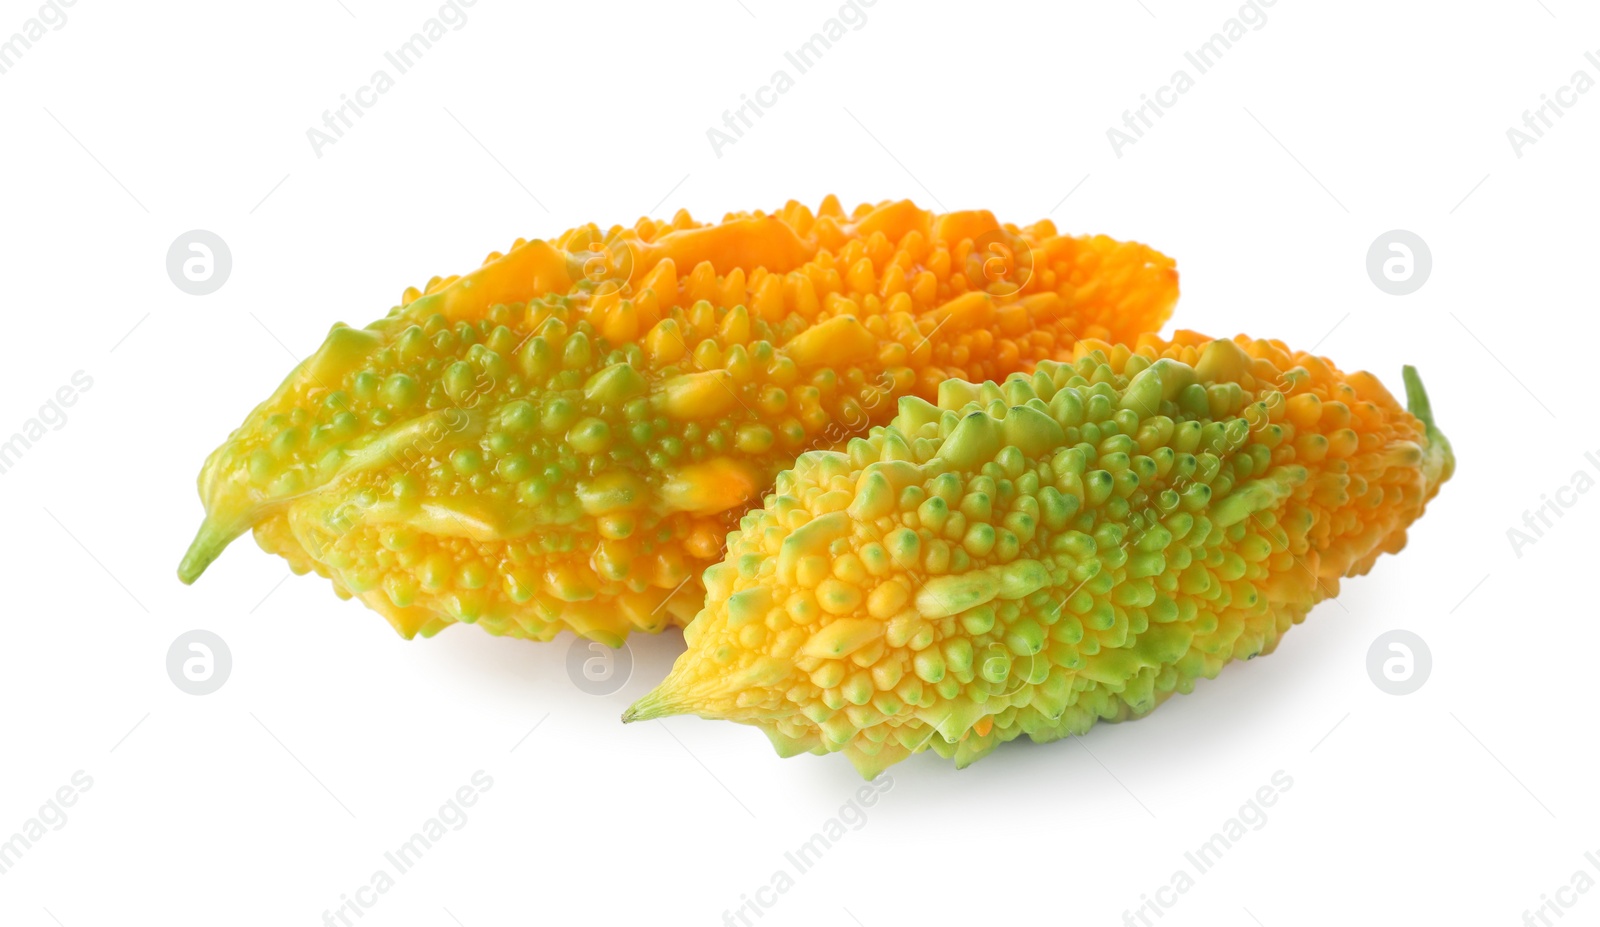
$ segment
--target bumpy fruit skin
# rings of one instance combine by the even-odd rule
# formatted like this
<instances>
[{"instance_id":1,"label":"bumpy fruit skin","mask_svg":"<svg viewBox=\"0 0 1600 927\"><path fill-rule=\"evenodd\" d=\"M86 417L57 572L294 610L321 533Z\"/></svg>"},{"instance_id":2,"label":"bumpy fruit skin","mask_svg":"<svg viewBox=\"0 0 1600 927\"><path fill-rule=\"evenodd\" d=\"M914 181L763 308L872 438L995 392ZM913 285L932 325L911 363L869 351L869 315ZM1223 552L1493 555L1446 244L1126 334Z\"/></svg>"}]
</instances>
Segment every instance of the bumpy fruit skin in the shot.
<instances>
[{"instance_id":1,"label":"bumpy fruit skin","mask_svg":"<svg viewBox=\"0 0 1600 927\"><path fill-rule=\"evenodd\" d=\"M901 400L898 417L840 451L807 452L730 537L726 560L706 571L707 607L684 631L689 647L662 685L630 709L624 721L685 713L758 725L782 754L843 752L867 777L925 747L964 766L1021 734L1042 742L1084 732L1097 721L1139 717L1235 660L1271 652L1283 633L1348 577L1365 573L1380 554L1400 551L1409 527L1453 470L1452 450L1435 427L1415 371L1405 371L1413 416L1369 373L1343 374L1326 361L1270 341L1218 340L1182 331L1171 342L1141 337L1136 348L1080 341L1073 364L1043 363L1000 384L945 383L936 407L915 397Z\"/></svg>"},{"instance_id":2,"label":"bumpy fruit skin","mask_svg":"<svg viewBox=\"0 0 1600 927\"><path fill-rule=\"evenodd\" d=\"M643 219L632 228L579 227L551 241L522 241L464 278L436 279L364 330L341 326L209 457L198 481L207 516L178 573L189 583L245 529L300 574L312 569L387 617L402 636L430 635L455 622L473 622L493 633L547 640L564 628L617 646L630 629L656 630L695 615L703 597L697 575L720 557L727 531L804 449L833 447L892 416L899 397L934 395L945 378L996 378L1069 353L1079 337L1128 339L1161 326L1178 294L1172 261L1141 245L1059 235L1048 221L1023 228L998 224L987 211L932 214L906 201L861 207L847 217L830 196L816 213L793 201L775 214L738 214L705 226L681 212L670 224Z\"/></svg>"}]
</instances>

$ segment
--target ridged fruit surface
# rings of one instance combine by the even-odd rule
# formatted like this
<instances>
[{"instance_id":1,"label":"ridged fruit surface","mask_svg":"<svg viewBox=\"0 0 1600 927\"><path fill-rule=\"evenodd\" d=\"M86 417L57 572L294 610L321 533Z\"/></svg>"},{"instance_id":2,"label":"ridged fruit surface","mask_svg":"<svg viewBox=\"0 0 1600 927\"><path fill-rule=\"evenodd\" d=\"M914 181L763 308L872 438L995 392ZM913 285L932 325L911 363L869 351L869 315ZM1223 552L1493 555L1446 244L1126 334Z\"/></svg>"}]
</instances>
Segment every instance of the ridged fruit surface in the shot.
<instances>
[{"instance_id":1,"label":"ridged fruit surface","mask_svg":"<svg viewBox=\"0 0 1600 927\"><path fill-rule=\"evenodd\" d=\"M1139 717L1233 661L1271 652L1288 629L1384 553L1394 553L1455 465L1414 370L1405 369L1410 412L1368 373L1343 374L1327 361L1266 340L1219 340L1180 331L1173 341L1142 337L1135 348L1080 341L1073 363L1048 363L999 383L946 382L934 404L906 397L895 420L838 450L806 453L730 537L726 559L706 572L707 606L684 632L688 647L664 682L630 709L624 721L686 713L758 725L783 754L844 752L865 776L928 747L964 766L1019 735L1045 742L1085 731L1097 721Z\"/></svg>"},{"instance_id":2,"label":"ridged fruit surface","mask_svg":"<svg viewBox=\"0 0 1600 927\"><path fill-rule=\"evenodd\" d=\"M890 418L902 396L934 397L946 378L996 379L1069 354L1080 337L1128 340L1161 327L1177 296L1173 262L1142 245L1058 235L1049 221L1022 228L1000 224L984 210L935 215L907 201L860 207L847 216L831 196L816 213L793 201L775 213L736 214L703 226L682 212L669 224L642 219L634 227L578 227L551 241L521 241L471 274L407 291L388 316L359 330L340 325L208 459L198 480L206 517L178 572L191 583L229 542L247 530L299 573L313 570L383 614L403 636L430 635L455 622L473 622L493 633L546 640L563 629L616 645L632 629L652 631L695 615L703 599L698 574L721 557L726 534L802 451L835 446Z\"/></svg>"}]
</instances>

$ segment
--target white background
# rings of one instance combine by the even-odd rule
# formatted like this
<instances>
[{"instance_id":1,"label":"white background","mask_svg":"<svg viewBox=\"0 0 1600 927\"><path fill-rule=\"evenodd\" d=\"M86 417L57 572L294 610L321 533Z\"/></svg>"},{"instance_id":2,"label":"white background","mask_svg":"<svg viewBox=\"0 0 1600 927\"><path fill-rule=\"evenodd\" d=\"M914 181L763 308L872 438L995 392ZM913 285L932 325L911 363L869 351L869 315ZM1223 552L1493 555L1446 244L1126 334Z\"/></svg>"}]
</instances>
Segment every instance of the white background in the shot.
<instances>
[{"instance_id":1,"label":"white background","mask_svg":"<svg viewBox=\"0 0 1600 927\"><path fill-rule=\"evenodd\" d=\"M690 210L700 218L837 194L848 205L891 198L1145 241L1178 259L1183 285L1175 323L1210 333L1280 337L1398 386L1403 362L1420 367L1460 464L1403 551L1317 608L1270 658L1235 666L1137 724L1099 727L1080 742L1011 745L961 773L929 753L892 769L892 789L756 923L885 927L916 922L1121 923L1279 769L1293 788L1159 920L1162 925L1518 924L1600 850L1591 717L1597 613L1592 592L1600 493L1589 493L1519 558L1506 532L1600 456L1594 409L1597 91L1587 94L1519 159L1505 133L1600 50L1600 15L1574 0L1463 4L1281 0L1136 144L1115 157L1105 131L1166 82L1239 5L1171 0L985 5L882 0L740 141L716 157L705 133L839 9L829 2L530 4L483 0L339 141L316 158L305 133L439 8L433 0L294 0L279 4L79 2L0 79L0 264L6 283L0 342L0 438L18 428L80 369L94 384L0 481L6 634L0 646L0 840L83 769L95 784L0 881L0 923L21 926L318 924L480 768L495 780L460 831L451 831L358 922L364 925L720 924L860 787L842 756L777 759L756 730L683 718L622 727L617 715L662 676L682 646L679 634L632 640L633 677L612 696L584 695L564 669L570 639L535 645L457 627L431 641L403 642L375 615L241 540L191 589L173 571L201 516L193 480L205 455L338 320L366 324L431 275L465 271L515 238ZM1385 296L1364 270L1368 244L1393 227L1418 232L1433 249L1432 278L1413 296ZM1386 696L1366 675L1368 646L1391 628L1411 628L1432 646L1434 674L1416 695ZM167 646L192 627L214 630L232 647L233 677L211 696L184 695L165 673ZM164 270L169 243L192 228L213 230L232 246L233 276L213 296L185 296ZM0 39L36 13L37 0L3 0ZM1600 919L1600 890L1575 896L1566 924Z\"/></svg>"}]
</instances>

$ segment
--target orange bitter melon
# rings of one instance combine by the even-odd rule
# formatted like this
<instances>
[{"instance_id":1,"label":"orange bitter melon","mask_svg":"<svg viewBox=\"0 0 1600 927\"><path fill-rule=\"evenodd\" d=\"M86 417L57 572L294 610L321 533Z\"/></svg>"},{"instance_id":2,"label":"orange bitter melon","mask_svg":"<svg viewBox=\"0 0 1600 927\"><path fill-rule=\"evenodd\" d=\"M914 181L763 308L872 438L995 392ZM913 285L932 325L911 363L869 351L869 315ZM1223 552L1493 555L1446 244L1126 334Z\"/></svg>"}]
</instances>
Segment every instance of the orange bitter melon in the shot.
<instances>
[{"instance_id":1,"label":"orange bitter melon","mask_svg":"<svg viewBox=\"0 0 1600 927\"><path fill-rule=\"evenodd\" d=\"M700 571L719 560L727 531L802 451L839 444L890 418L902 396L933 397L947 377L997 378L1070 353L1080 337L1128 340L1161 327L1178 294L1172 261L1142 245L1058 234L1052 224L1001 225L986 211L935 214L903 201L843 212L832 196L815 212L792 201L776 213L740 213L703 226L681 212L669 223L642 219L633 227L578 227L552 240L520 241L472 273L408 291L388 316L361 329L339 326L209 457L198 480L207 515L178 572L192 582L231 540L247 530L297 571L326 575L341 596L357 596L407 637L470 621L495 634L547 639L563 629L616 645L630 629L654 630L692 617L701 604Z\"/></svg>"},{"instance_id":2,"label":"orange bitter melon","mask_svg":"<svg viewBox=\"0 0 1600 927\"><path fill-rule=\"evenodd\" d=\"M1413 369L1405 370L1409 412L1369 373L1343 374L1328 361L1267 340L1219 340L1180 331L1173 341L1143 336L1134 348L1081 340L1073 363L1044 362L1001 383L946 382L936 405L908 396L893 421L837 451L807 452L730 537L726 559L706 572L707 605L684 632L688 647L664 682L630 709L624 721L687 713L756 725L783 754L842 752L867 776L928 747L964 766L1018 735L1044 742L1083 732L1097 721L1138 717L1234 660L1268 653L1314 605L1405 543L1407 529L1453 471L1454 459Z\"/></svg>"}]
</instances>

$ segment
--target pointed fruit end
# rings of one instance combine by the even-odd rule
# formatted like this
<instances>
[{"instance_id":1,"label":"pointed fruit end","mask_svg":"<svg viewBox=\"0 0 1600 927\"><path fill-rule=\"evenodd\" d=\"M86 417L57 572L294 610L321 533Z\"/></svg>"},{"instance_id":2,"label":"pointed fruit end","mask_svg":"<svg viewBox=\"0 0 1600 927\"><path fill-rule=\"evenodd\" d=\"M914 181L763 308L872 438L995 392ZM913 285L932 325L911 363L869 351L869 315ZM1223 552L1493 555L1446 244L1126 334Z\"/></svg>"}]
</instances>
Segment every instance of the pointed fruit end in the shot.
<instances>
[{"instance_id":1,"label":"pointed fruit end","mask_svg":"<svg viewBox=\"0 0 1600 927\"><path fill-rule=\"evenodd\" d=\"M1425 387L1416 368L1406 364L1403 368L1403 377L1406 389L1408 411L1424 424L1430 444L1428 452L1429 456L1428 479L1430 492L1437 489L1438 485L1449 479L1455 468L1455 458L1450 442L1435 423L1430 400Z\"/></svg>"},{"instance_id":2,"label":"pointed fruit end","mask_svg":"<svg viewBox=\"0 0 1600 927\"><path fill-rule=\"evenodd\" d=\"M650 720L673 715L688 713L691 709L673 694L662 687L658 687L638 700L622 714L622 723Z\"/></svg>"},{"instance_id":3,"label":"pointed fruit end","mask_svg":"<svg viewBox=\"0 0 1600 927\"><path fill-rule=\"evenodd\" d=\"M192 584L239 534L243 533L243 528L234 529L221 526L208 517L201 525L178 567L177 574L180 581L187 585Z\"/></svg>"}]
</instances>

